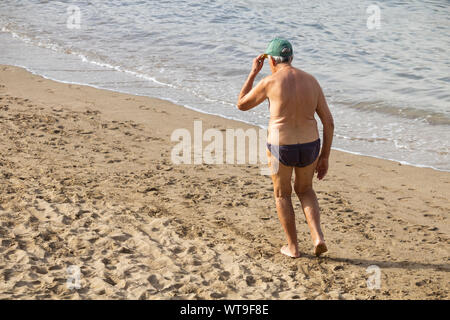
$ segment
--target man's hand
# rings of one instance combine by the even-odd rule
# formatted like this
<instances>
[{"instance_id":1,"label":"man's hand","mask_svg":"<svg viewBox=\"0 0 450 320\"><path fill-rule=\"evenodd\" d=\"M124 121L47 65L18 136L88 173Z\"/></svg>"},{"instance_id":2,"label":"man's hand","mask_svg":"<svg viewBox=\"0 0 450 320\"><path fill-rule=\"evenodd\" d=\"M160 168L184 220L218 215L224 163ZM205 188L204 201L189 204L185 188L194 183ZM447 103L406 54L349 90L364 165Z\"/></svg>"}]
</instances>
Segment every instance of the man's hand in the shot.
<instances>
[{"instance_id":1,"label":"man's hand","mask_svg":"<svg viewBox=\"0 0 450 320\"><path fill-rule=\"evenodd\" d=\"M252 67L251 74L256 75L259 73L262 68L264 64L264 54L262 54L253 59L253 65Z\"/></svg>"},{"instance_id":2,"label":"man's hand","mask_svg":"<svg viewBox=\"0 0 450 320\"><path fill-rule=\"evenodd\" d=\"M316 167L315 172L317 172L317 178L320 180L322 180L325 176L327 173L329 164L328 161L328 157L324 157L320 156L319 157L318 163Z\"/></svg>"}]
</instances>

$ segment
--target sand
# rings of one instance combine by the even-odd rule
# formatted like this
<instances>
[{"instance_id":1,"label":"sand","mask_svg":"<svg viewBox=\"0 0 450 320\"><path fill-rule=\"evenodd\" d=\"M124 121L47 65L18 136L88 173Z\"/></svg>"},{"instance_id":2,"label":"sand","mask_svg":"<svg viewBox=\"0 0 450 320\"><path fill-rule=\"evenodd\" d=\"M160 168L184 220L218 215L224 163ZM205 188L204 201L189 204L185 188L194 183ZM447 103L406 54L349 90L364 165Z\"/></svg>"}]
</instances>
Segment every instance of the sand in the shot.
<instances>
[{"instance_id":1,"label":"sand","mask_svg":"<svg viewBox=\"0 0 450 320\"><path fill-rule=\"evenodd\" d=\"M195 112L162 100L125 94L48 80L16 67L0 66L0 258L0 298L5 299L402 299L449 299L449 215L450 173L404 165L394 162L332 150L329 173L323 181L313 180L321 208L323 230L329 251L320 258L315 258L307 226L298 199L294 198L301 258L291 259L278 253L285 240L276 213L270 177L261 175L259 165L173 165L170 156L175 143L170 140L171 133L178 128L193 129L193 120L203 120L203 129L253 128L247 124ZM67 286L74 267L81 271L77 288ZM379 270L379 289L367 283Z\"/></svg>"}]
</instances>

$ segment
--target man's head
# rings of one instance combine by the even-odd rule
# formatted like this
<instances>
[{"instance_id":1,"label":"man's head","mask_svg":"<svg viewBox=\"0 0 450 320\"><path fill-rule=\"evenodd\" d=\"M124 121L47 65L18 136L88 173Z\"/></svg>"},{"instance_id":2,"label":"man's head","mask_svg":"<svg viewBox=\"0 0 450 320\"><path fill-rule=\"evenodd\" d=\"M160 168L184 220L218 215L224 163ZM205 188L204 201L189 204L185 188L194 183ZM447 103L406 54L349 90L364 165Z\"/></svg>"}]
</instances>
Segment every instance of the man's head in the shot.
<instances>
[{"instance_id":1,"label":"man's head","mask_svg":"<svg viewBox=\"0 0 450 320\"><path fill-rule=\"evenodd\" d=\"M290 64L293 58L293 51L292 46L288 40L280 38L274 38L269 44L265 52L269 56L269 60L271 63L271 68L276 66L276 65L285 63Z\"/></svg>"}]
</instances>

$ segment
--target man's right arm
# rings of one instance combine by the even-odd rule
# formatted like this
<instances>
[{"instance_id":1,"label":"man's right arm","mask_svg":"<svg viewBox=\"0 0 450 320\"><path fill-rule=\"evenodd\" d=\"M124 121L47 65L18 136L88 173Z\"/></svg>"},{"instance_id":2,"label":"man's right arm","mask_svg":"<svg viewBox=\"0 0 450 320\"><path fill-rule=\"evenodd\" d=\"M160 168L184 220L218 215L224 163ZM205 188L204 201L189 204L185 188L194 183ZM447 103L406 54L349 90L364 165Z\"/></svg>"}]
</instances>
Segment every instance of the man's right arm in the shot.
<instances>
[{"instance_id":1,"label":"man's right arm","mask_svg":"<svg viewBox=\"0 0 450 320\"><path fill-rule=\"evenodd\" d=\"M326 174L328 170L328 161L330 154L334 131L334 121L331 113L320 85L319 85L319 92L318 103L316 111L323 125L323 141L322 148L318 163L316 170L318 179L321 180Z\"/></svg>"}]
</instances>

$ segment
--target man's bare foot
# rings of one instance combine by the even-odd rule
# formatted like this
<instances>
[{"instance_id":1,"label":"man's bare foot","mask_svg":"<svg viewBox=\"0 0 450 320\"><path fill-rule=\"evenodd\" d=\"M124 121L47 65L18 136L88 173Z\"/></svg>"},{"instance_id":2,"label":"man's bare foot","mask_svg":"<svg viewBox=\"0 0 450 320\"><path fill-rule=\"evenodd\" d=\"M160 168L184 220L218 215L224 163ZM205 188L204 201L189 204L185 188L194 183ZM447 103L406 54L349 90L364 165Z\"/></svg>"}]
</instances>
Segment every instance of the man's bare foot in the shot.
<instances>
[{"instance_id":1,"label":"man's bare foot","mask_svg":"<svg viewBox=\"0 0 450 320\"><path fill-rule=\"evenodd\" d=\"M298 258L300 257L300 253L299 252L295 253L291 253L291 249L290 251L288 245L284 245L286 246L283 246L280 250L281 253L289 257L294 258Z\"/></svg>"},{"instance_id":2,"label":"man's bare foot","mask_svg":"<svg viewBox=\"0 0 450 320\"><path fill-rule=\"evenodd\" d=\"M319 243L315 245L314 252L314 254L318 257L323 253L327 252L328 250L326 245L325 242L319 242Z\"/></svg>"}]
</instances>

